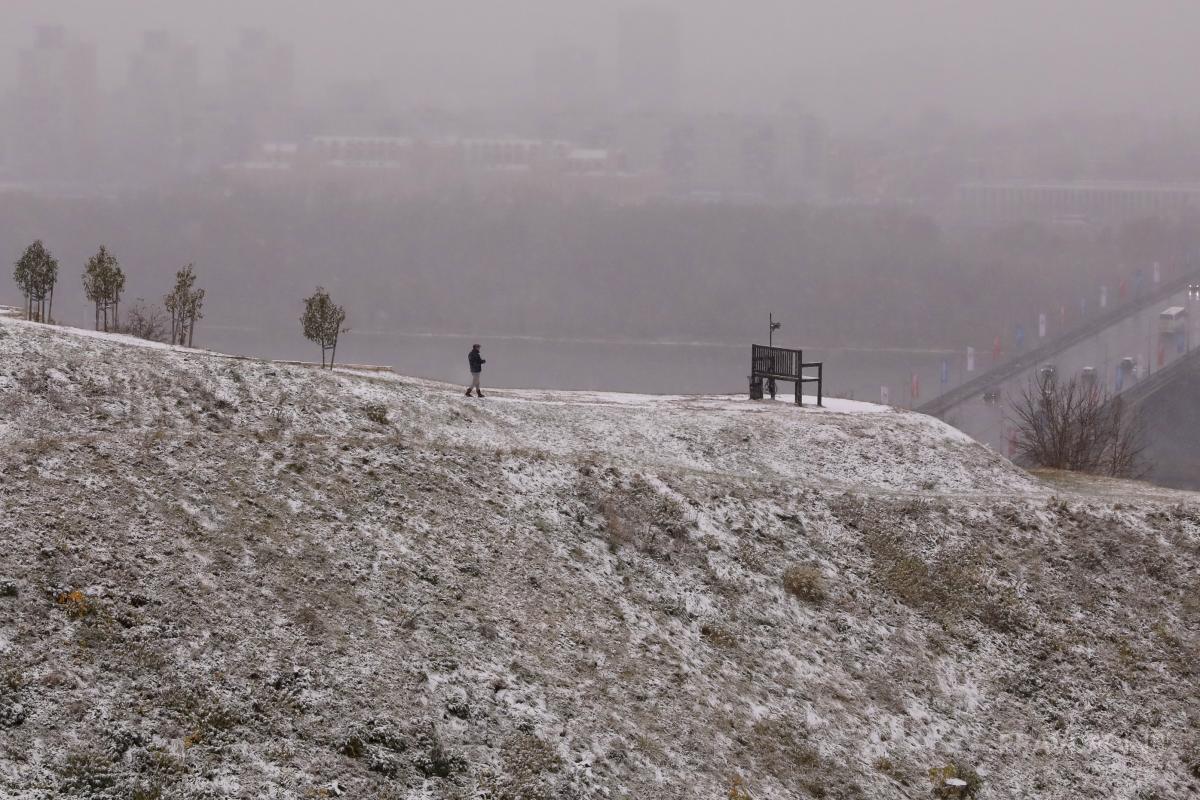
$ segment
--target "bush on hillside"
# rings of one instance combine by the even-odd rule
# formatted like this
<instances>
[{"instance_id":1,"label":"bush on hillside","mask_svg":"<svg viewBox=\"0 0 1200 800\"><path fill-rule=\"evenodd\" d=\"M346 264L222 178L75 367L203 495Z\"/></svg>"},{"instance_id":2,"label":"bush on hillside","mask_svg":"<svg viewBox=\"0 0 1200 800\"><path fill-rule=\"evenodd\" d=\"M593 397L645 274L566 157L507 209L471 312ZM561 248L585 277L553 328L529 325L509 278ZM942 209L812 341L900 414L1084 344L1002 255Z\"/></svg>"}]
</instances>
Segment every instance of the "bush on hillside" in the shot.
<instances>
[{"instance_id":1,"label":"bush on hillside","mask_svg":"<svg viewBox=\"0 0 1200 800\"><path fill-rule=\"evenodd\" d=\"M166 317L164 312L155 306L148 305L143 298L136 298L125 312L123 321L115 327L116 332L151 341L163 342L167 341Z\"/></svg>"},{"instance_id":2,"label":"bush on hillside","mask_svg":"<svg viewBox=\"0 0 1200 800\"><path fill-rule=\"evenodd\" d=\"M809 603L818 604L824 601L827 596L824 579L820 569L810 565L792 565L786 569L783 575L783 584L786 591L795 597Z\"/></svg>"}]
</instances>

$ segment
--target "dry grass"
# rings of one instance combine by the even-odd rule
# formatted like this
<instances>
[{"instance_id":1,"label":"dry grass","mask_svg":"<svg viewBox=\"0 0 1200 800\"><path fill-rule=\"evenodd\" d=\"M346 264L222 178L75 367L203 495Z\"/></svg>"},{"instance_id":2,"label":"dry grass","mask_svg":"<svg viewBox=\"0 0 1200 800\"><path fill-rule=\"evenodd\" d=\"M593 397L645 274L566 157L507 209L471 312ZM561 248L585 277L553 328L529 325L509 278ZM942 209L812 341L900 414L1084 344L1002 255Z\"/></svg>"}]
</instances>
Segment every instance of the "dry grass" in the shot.
<instances>
[{"instance_id":1,"label":"dry grass","mask_svg":"<svg viewBox=\"0 0 1200 800\"><path fill-rule=\"evenodd\" d=\"M782 577L783 586L788 593L801 600L813 604L821 604L828 596L823 575L819 568L811 565L792 565L785 570Z\"/></svg>"},{"instance_id":2,"label":"dry grass","mask_svg":"<svg viewBox=\"0 0 1200 800\"><path fill-rule=\"evenodd\" d=\"M729 630L721 626L713 624L706 624L701 627L701 635L705 640L718 647L728 649L737 647L738 642L737 637Z\"/></svg>"},{"instance_id":3,"label":"dry grass","mask_svg":"<svg viewBox=\"0 0 1200 800\"><path fill-rule=\"evenodd\" d=\"M363 407L363 411L366 418L375 425L385 426L389 423L387 408L381 404L368 404Z\"/></svg>"},{"instance_id":4,"label":"dry grass","mask_svg":"<svg viewBox=\"0 0 1200 800\"><path fill-rule=\"evenodd\" d=\"M56 603L64 609L70 617L78 619L85 617L94 612L94 607L84 593L78 590L59 593L56 597Z\"/></svg>"}]
</instances>

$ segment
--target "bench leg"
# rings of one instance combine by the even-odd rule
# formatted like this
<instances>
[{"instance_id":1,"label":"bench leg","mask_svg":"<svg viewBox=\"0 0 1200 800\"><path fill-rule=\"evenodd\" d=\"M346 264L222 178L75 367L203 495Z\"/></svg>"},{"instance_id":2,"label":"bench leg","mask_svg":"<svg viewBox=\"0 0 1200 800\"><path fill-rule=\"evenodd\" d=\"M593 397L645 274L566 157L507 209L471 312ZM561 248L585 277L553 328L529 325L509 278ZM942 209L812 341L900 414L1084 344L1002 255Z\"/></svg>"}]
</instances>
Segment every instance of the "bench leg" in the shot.
<instances>
[{"instance_id":1,"label":"bench leg","mask_svg":"<svg viewBox=\"0 0 1200 800\"><path fill-rule=\"evenodd\" d=\"M803 383L798 380L795 383L795 404L799 406L803 406L802 394L803 390Z\"/></svg>"}]
</instances>

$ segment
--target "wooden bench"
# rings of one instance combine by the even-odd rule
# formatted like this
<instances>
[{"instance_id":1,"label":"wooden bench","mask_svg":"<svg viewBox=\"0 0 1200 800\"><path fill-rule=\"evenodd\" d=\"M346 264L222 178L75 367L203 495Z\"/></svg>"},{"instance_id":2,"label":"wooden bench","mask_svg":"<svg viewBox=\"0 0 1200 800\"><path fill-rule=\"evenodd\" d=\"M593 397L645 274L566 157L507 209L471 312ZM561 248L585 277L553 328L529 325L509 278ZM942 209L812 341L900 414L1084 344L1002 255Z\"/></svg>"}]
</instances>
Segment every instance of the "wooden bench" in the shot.
<instances>
[{"instance_id":1,"label":"wooden bench","mask_svg":"<svg viewBox=\"0 0 1200 800\"><path fill-rule=\"evenodd\" d=\"M752 370L749 378L751 399L763 399L763 380L767 381L768 392L773 400L775 396L775 380L795 383L795 404L802 405L803 384L813 382L817 384L817 406L823 406L823 362L804 362L802 351L754 344L752 348ZM804 370L816 368L816 375L806 375Z\"/></svg>"}]
</instances>

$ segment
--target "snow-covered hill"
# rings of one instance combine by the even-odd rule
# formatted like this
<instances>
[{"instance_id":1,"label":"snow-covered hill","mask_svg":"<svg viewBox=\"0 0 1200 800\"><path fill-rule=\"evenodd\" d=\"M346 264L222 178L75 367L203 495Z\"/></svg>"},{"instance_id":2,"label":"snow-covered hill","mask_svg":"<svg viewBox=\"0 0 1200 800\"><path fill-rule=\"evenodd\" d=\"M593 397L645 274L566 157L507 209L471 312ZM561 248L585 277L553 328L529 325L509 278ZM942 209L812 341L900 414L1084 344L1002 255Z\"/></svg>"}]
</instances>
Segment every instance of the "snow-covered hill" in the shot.
<instances>
[{"instance_id":1,"label":"snow-covered hill","mask_svg":"<svg viewBox=\"0 0 1200 800\"><path fill-rule=\"evenodd\" d=\"M922 798L955 773L981 798L1185 798L1200 786L1197 642L1200 623L1200 506L1196 496L1119 483L1042 483L935 420L857 403L814 409L728 398L499 391L471 400L457 387L387 375L328 372L159 347L0 319L0 797Z\"/></svg>"}]
</instances>

